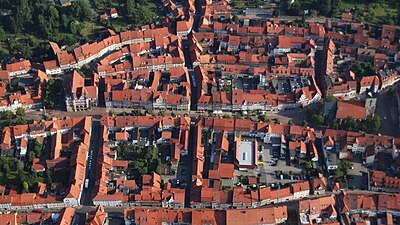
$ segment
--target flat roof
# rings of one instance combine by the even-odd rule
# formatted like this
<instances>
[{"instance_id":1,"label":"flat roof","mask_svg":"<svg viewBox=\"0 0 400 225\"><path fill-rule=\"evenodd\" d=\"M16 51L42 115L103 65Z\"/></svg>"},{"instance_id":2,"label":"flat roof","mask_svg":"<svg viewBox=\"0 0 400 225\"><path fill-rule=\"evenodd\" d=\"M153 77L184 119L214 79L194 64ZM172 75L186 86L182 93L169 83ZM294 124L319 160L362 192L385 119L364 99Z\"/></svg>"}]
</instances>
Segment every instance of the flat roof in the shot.
<instances>
[{"instance_id":1,"label":"flat roof","mask_svg":"<svg viewBox=\"0 0 400 225\"><path fill-rule=\"evenodd\" d=\"M250 166L254 165L254 156L255 158L254 151L254 141L241 141L239 144L239 153L238 155L239 167L240 165L245 166Z\"/></svg>"}]
</instances>

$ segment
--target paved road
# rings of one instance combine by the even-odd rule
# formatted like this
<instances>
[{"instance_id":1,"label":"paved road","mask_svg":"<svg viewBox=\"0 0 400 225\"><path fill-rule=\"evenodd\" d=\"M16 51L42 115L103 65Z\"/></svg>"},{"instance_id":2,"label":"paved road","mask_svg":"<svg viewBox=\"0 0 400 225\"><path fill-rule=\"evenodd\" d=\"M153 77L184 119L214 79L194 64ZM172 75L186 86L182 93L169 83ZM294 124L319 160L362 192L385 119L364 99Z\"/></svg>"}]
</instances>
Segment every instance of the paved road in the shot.
<instances>
[{"instance_id":1,"label":"paved road","mask_svg":"<svg viewBox=\"0 0 400 225\"><path fill-rule=\"evenodd\" d=\"M385 92L387 91L382 91L378 96L376 110L375 114L380 116L382 120L382 126L380 130L381 135L382 134L396 136L400 136L399 123L399 112L398 107L397 100L395 96L389 95ZM397 88L396 85L394 88L398 89Z\"/></svg>"},{"instance_id":2,"label":"paved road","mask_svg":"<svg viewBox=\"0 0 400 225\"><path fill-rule=\"evenodd\" d=\"M88 179L89 181L88 188L84 188L82 192L82 200L81 204L89 206L93 205L92 200L94 193L95 195L94 191L95 185L97 168L99 155L100 141L100 121L94 119L92 123L90 143L88 157L86 167L86 171L85 180Z\"/></svg>"}]
</instances>

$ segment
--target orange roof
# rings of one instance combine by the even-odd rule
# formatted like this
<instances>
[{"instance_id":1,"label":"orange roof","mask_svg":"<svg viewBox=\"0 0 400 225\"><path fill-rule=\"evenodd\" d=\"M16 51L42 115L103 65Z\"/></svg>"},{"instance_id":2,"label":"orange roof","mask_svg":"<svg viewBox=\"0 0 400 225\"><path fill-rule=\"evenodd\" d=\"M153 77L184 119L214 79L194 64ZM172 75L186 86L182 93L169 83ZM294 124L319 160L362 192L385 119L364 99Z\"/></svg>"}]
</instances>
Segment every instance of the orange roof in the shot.
<instances>
[{"instance_id":1,"label":"orange roof","mask_svg":"<svg viewBox=\"0 0 400 225\"><path fill-rule=\"evenodd\" d=\"M125 131L121 131L123 132L116 132L116 140L119 141L127 141L128 139L128 133Z\"/></svg>"},{"instance_id":2,"label":"orange roof","mask_svg":"<svg viewBox=\"0 0 400 225\"><path fill-rule=\"evenodd\" d=\"M129 163L127 162L129 161L121 160L113 160L112 162L112 166L115 167L122 167L127 168Z\"/></svg>"},{"instance_id":3,"label":"orange roof","mask_svg":"<svg viewBox=\"0 0 400 225\"><path fill-rule=\"evenodd\" d=\"M31 64L29 60L23 60L18 62L7 64L7 71L12 72L16 72L26 70L30 70L31 66Z\"/></svg>"},{"instance_id":4,"label":"orange roof","mask_svg":"<svg viewBox=\"0 0 400 225\"><path fill-rule=\"evenodd\" d=\"M70 225L72 222L72 220L75 214L75 209L73 208L65 208L61 214L61 217L60 215L58 224L61 225Z\"/></svg>"},{"instance_id":5,"label":"orange roof","mask_svg":"<svg viewBox=\"0 0 400 225\"><path fill-rule=\"evenodd\" d=\"M8 214L0 214L0 220L2 224L9 225L17 225L17 213L15 212Z\"/></svg>"},{"instance_id":6,"label":"orange roof","mask_svg":"<svg viewBox=\"0 0 400 225\"><path fill-rule=\"evenodd\" d=\"M283 188L275 190L271 190L271 200L276 199L288 197L292 195L291 190L291 188L289 187L285 187L287 188Z\"/></svg>"},{"instance_id":7,"label":"orange roof","mask_svg":"<svg viewBox=\"0 0 400 225\"><path fill-rule=\"evenodd\" d=\"M10 75L8 70L0 70L0 81L2 82L9 83L10 81Z\"/></svg>"},{"instance_id":8,"label":"orange roof","mask_svg":"<svg viewBox=\"0 0 400 225\"><path fill-rule=\"evenodd\" d=\"M309 182L307 181L303 181L301 182L293 183L292 189L293 187L293 193L304 191L309 191L310 189Z\"/></svg>"},{"instance_id":9,"label":"orange roof","mask_svg":"<svg viewBox=\"0 0 400 225\"><path fill-rule=\"evenodd\" d=\"M264 224L275 224L278 222L275 220L286 219L288 215L287 210L287 206L278 206L274 207L265 208L245 209L230 209L226 210L226 224L235 225L243 225Z\"/></svg>"},{"instance_id":10,"label":"orange roof","mask_svg":"<svg viewBox=\"0 0 400 225\"><path fill-rule=\"evenodd\" d=\"M337 108L336 118L339 119L344 119L348 117L351 117L355 119L367 119L366 110L364 106L364 103L360 102L338 102L337 105L338 110Z\"/></svg>"}]
</instances>

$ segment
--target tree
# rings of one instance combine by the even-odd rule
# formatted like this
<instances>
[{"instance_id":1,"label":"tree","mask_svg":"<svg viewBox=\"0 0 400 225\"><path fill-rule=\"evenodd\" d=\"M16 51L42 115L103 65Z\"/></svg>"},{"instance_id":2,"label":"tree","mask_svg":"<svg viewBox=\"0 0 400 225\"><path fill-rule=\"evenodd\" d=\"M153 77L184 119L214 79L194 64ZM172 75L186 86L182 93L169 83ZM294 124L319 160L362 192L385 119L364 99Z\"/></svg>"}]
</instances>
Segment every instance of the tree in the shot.
<instances>
[{"instance_id":1,"label":"tree","mask_svg":"<svg viewBox=\"0 0 400 225\"><path fill-rule=\"evenodd\" d=\"M112 108L109 112L109 116L115 116L115 112Z\"/></svg>"},{"instance_id":2,"label":"tree","mask_svg":"<svg viewBox=\"0 0 400 225\"><path fill-rule=\"evenodd\" d=\"M36 139L32 142L32 146L33 145L31 150L35 153L36 157L40 157L41 155L42 147L43 147L41 143Z\"/></svg>"},{"instance_id":3,"label":"tree","mask_svg":"<svg viewBox=\"0 0 400 225\"><path fill-rule=\"evenodd\" d=\"M341 7L342 9L342 0L331 0L331 16L333 16L333 17L339 14L340 12Z\"/></svg>"},{"instance_id":4,"label":"tree","mask_svg":"<svg viewBox=\"0 0 400 225\"><path fill-rule=\"evenodd\" d=\"M331 0L321 0L323 1L318 1L320 2L319 7L320 5L319 10L320 14L326 16L330 16L331 14L332 7L331 6Z\"/></svg>"},{"instance_id":5,"label":"tree","mask_svg":"<svg viewBox=\"0 0 400 225\"><path fill-rule=\"evenodd\" d=\"M47 169L45 172L44 180L46 184L50 185L53 181L52 177L53 173L53 172Z\"/></svg>"},{"instance_id":6,"label":"tree","mask_svg":"<svg viewBox=\"0 0 400 225\"><path fill-rule=\"evenodd\" d=\"M154 111L151 109L146 109L145 111L145 115L154 115Z\"/></svg>"},{"instance_id":7,"label":"tree","mask_svg":"<svg viewBox=\"0 0 400 225\"><path fill-rule=\"evenodd\" d=\"M127 17L132 21L136 20L135 19L135 15L137 12L135 0L126 0L126 4L125 4L127 12Z\"/></svg>"},{"instance_id":8,"label":"tree","mask_svg":"<svg viewBox=\"0 0 400 225\"><path fill-rule=\"evenodd\" d=\"M31 151L28 153L28 157L29 163L32 163L35 157L35 152Z\"/></svg>"},{"instance_id":9,"label":"tree","mask_svg":"<svg viewBox=\"0 0 400 225\"><path fill-rule=\"evenodd\" d=\"M400 24L400 3L397 3L397 24Z\"/></svg>"},{"instance_id":10,"label":"tree","mask_svg":"<svg viewBox=\"0 0 400 225\"><path fill-rule=\"evenodd\" d=\"M22 32L24 28L28 27L31 21L32 17L32 9L30 5L28 0L20 0L18 5L16 7L14 15L11 20L11 26L14 32L17 33Z\"/></svg>"},{"instance_id":11,"label":"tree","mask_svg":"<svg viewBox=\"0 0 400 225\"><path fill-rule=\"evenodd\" d=\"M274 11L273 9L273 16L275 17L279 17L280 15L280 10L279 9L275 9Z\"/></svg>"},{"instance_id":12,"label":"tree","mask_svg":"<svg viewBox=\"0 0 400 225\"><path fill-rule=\"evenodd\" d=\"M11 124L13 119L14 119L15 116L13 112L9 110L5 110L7 111L2 112L1 117L1 119L6 121L7 124Z\"/></svg>"},{"instance_id":13,"label":"tree","mask_svg":"<svg viewBox=\"0 0 400 225\"><path fill-rule=\"evenodd\" d=\"M25 117L26 113L24 108L22 107L18 107L15 112L17 116L24 117Z\"/></svg>"},{"instance_id":14,"label":"tree","mask_svg":"<svg viewBox=\"0 0 400 225\"><path fill-rule=\"evenodd\" d=\"M75 16L83 20L91 20L92 18L92 12L89 5L89 2L85 0L76 0L72 2L72 6L71 7L73 12Z\"/></svg>"},{"instance_id":15,"label":"tree","mask_svg":"<svg viewBox=\"0 0 400 225\"><path fill-rule=\"evenodd\" d=\"M332 128L338 130L340 126L340 121L339 120L335 118L334 120L333 118L332 124Z\"/></svg>"},{"instance_id":16,"label":"tree","mask_svg":"<svg viewBox=\"0 0 400 225\"><path fill-rule=\"evenodd\" d=\"M53 79L49 79L46 84L46 86L44 98L44 103L46 108L50 109L54 109L58 104L58 95L62 92L63 88L62 84L60 80Z\"/></svg>"},{"instance_id":17,"label":"tree","mask_svg":"<svg viewBox=\"0 0 400 225\"><path fill-rule=\"evenodd\" d=\"M24 167L24 163L22 161L18 160L17 159L16 167L17 171L23 171Z\"/></svg>"},{"instance_id":18,"label":"tree","mask_svg":"<svg viewBox=\"0 0 400 225\"><path fill-rule=\"evenodd\" d=\"M290 15L296 16L300 15L302 11L300 2L298 1L300 0L294 0L291 4L290 2L287 9Z\"/></svg>"},{"instance_id":19,"label":"tree","mask_svg":"<svg viewBox=\"0 0 400 225\"><path fill-rule=\"evenodd\" d=\"M133 116L141 116L141 111L137 109L133 109L135 110L131 110L133 111L131 112Z\"/></svg>"},{"instance_id":20,"label":"tree","mask_svg":"<svg viewBox=\"0 0 400 225\"><path fill-rule=\"evenodd\" d=\"M325 97L324 101L327 102L335 102L339 101L338 98L337 98L332 95L329 95Z\"/></svg>"},{"instance_id":21,"label":"tree","mask_svg":"<svg viewBox=\"0 0 400 225\"><path fill-rule=\"evenodd\" d=\"M373 63L368 62L364 62L356 61L350 68L350 70L354 72L356 76L356 77L360 78L364 76L370 76L374 75L376 71L375 70L372 64Z\"/></svg>"},{"instance_id":22,"label":"tree","mask_svg":"<svg viewBox=\"0 0 400 225\"><path fill-rule=\"evenodd\" d=\"M236 15L232 17L232 21L236 24L239 24L240 21L238 17Z\"/></svg>"},{"instance_id":23,"label":"tree","mask_svg":"<svg viewBox=\"0 0 400 225\"><path fill-rule=\"evenodd\" d=\"M310 119L311 123L313 123L319 125L323 125L324 123L324 116L322 115L317 114L313 114Z\"/></svg>"},{"instance_id":24,"label":"tree","mask_svg":"<svg viewBox=\"0 0 400 225\"><path fill-rule=\"evenodd\" d=\"M227 114L225 114L224 113L223 118L228 119L226 118L231 118L231 116Z\"/></svg>"},{"instance_id":25,"label":"tree","mask_svg":"<svg viewBox=\"0 0 400 225\"><path fill-rule=\"evenodd\" d=\"M261 122L269 122L269 120L265 114L261 114L263 115L259 115L258 118Z\"/></svg>"},{"instance_id":26,"label":"tree","mask_svg":"<svg viewBox=\"0 0 400 225\"><path fill-rule=\"evenodd\" d=\"M22 193L29 193L29 185L26 181L23 181L22 185L23 183L23 188Z\"/></svg>"}]
</instances>

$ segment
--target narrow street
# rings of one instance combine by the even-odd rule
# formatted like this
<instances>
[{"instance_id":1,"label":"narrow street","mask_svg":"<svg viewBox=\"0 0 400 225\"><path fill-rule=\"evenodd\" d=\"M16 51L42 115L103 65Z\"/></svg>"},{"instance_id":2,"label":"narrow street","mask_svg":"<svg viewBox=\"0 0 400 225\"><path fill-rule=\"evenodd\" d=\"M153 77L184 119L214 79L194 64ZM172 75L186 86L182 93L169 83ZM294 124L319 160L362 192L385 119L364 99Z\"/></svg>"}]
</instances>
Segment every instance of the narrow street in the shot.
<instances>
[{"instance_id":1,"label":"narrow street","mask_svg":"<svg viewBox=\"0 0 400 225\"><path fill-rule=\"evenodd\" d=\"M82 205L89 205L87 206L93 205L92 203L93 193L94 195L93 190L95 186L97 168L99 155L98 156L100 144L100 121L95 118L93 118L91 133L90 143L88 157L86 166L85 183L88 181L87 189L85 185L82 191L82 195L81 202Z\"/></svg>"},{"instance_id":2,"label":"narrow street","mask_svg":"<svg viewBox=\"0 0 400 225\"><path fill-rule=\"evenodd\" d=\"M386 92L385 91L381 91L378 95L375 114L376 115L380 116L380 117L382 121L382 126L379 132L382 134L396 136L396 137L400 136L399 123L399 112L398 107L397 100L395 95L391 96ZM393 87L397 90L397 85Z\"/></svg>"},{"instance_id":3,"label":"narrow street","mask_svg":"<svg viewBox=\"0 0 400 225\"><path fill-rule=\"evenodd\" d=\"M81 204L85 209L87 205L88 206L92 206L93 191L95 187L96 177L96 171L98 163L98 156L100 144L99 142L100 138L100 122L97 118L93 118L91 130L91 134L90 141L88 156L86 164L86 170L84 183L82 191L81 200ZM78 218L79 219L78 224L83 225L85 224L86 212L77 212Z\"/></svg>"}]
</instances>

